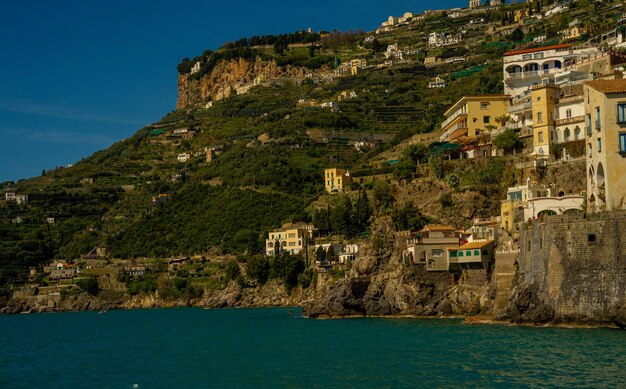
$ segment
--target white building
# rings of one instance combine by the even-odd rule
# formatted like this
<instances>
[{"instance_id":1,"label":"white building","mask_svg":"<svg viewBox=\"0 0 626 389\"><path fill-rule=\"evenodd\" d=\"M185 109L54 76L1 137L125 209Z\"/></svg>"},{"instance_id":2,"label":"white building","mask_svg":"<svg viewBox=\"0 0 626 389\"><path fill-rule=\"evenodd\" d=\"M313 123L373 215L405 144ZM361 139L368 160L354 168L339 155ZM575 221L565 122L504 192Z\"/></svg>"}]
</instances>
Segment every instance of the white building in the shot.
<instances>
[{"instance_id":1,"label":"white building","mask_svg":"<svg viewBox=\"0 0 626 389\"><path fill-rule=\"evenodd\" d=\"M564 69L575 64L577 58L584 56L596 51L595 49L585 49L573 50L571 44L560 44L556 45L529 49L518 50L506 52L503 57L504 85L505 94L508 94L514 97L518 97L529 91L534 85L556 84L559 82L565 82L569 80L568 75Z\"/></svg>"},{"instance_id":2,"label":"white building","mask_svg":"<svg viewBox=\"0 0 626 389\"><path fill-rule=\"evenodd\" d=\"M188 153L182 153L177 156L177 161L183 163L188 161L191 157L192 156Z\"/></svg>"},{"instance_id":3,"label":"white building","mask_svg":"<svg viewBox=\"0 0 626 389\"><path fill-rule=\"evenodd\" d=\"M429 82L427 86L427 88L431 89L436 88L443 88L447 87L445 80L439 77L436 77L434 80Z\"/></svg>"}]
</instances>

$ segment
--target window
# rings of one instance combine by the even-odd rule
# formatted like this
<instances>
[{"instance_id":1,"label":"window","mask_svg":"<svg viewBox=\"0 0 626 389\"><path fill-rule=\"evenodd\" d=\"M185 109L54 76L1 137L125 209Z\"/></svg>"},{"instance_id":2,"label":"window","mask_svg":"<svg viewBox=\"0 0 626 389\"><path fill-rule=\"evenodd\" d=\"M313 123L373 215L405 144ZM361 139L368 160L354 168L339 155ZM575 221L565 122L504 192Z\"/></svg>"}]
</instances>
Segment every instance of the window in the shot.
<instances>
[{"instance_id":1,"label":"window","mask_svg":"<svg viewBox=\"0 0 626 389\"><path fill-rule=\"evenodd\" d=\"M617 122L620 123L626 123L626 103L621 103L617 104Z\"/></svg>"},{"instance_id":2,"label":"window","mask_svg":"<svg viewBox=\"0 0 626 389\"><path fill-rule=\"evenodd\" d=\"M485 124L489 124L490 122L490 116L483 116L483 123Z\"/></svg>"},{"instance_id":3,"label":"window","mask_svg":"<svg viewBox=\"0 0 626 389\"><path fill-rule=\"evenodd\" d=\"M543 142L543 132L540 131L538 134L538 140L539 142Z\"/></svg>"},{"instance_id":4,"label":"window","mask_svg":"<svg viewBox=\"0 0 626 389\"><path fill-rule=\"evenodd\" d=\"M571 109L567 109L566 112L566 118L570 118L572 117L572 113Z\"/></svg>"},{"instance_id":5,"label":"window","mask_svg":"<svg viewBox=\"0 0 626 389\"><path fill-rule=\"evenodd\" d=\"M450 256L451 257L457 257L457 252L455 251L451 251L449 252Z\"/></svg>"},{"instance_id":6,"label":"window","mask_svg":"<svg viewBox=\"0 0 626 389\"><path fill-rule=\"evenodd\" d=\"M537 121L538 123L542 123L543 119L542 118L542 112L538 112L537 115Z\"/></svg>"},{"instance_id":7,"label":"window","mask_svg":"<svg viewBox=\"0 0 626 389\"><path fill-rule=\"evenodd\" d=\"M620 133L618 134L619 138L619 152L622 153L626 153L626 133Z\"/></svg>"},{"instance_id":8,"label":"window","mask_svg":"<svg viewBox=\"0 0 626 389\"><path fill-rule=\"evenodd\" d=\"M480 256L480 251L478 250L474 250L474 255L476 256Z\"/></svg>"},{"instance_id":9,"label":"window","mask_svg":"<svg viewBox=\"0 0 626 389\"><path fill-rule=\"evenodd\" d=\"M458 253L458 257L463 257L464 256L462 251L459 251Z\"/></svg>"},{"instance_id":10,"label":"window","mask_svg":"<svg viewBox=\"0 0 626 389\"><path fill-rule=\"evenodd\" d=\"M435 257L441 257L443 254L443 250L439 249L433 249L432 252L432 256Z\"/></svg>"},{"instance_id":11,"label":"window","mask_svg":"<svg viewBox=\"0 0 626 389\"><path fill-rule=\"evenodd\" d=\"M600 130L600 125L601 121L600 116L600 107L596 107L595 109L596 117L595 128L598 130Z\"/></svg>"},{"instance_id":12,"label":"window","mask_svg":"<svg viewBox=\"0 0 626 389\"><path fill-rule=\"evenodd\" d=\"M487 102L481 102L480 105L480 109L483 110L487 110L489 107L489 103Z\"/></svg>"},{"instance_id":13,"label":"window","mask_svg":"<svg viewBox=\"0 0 626 389\"><path fill-rule=\"evenodd\" d=\"M470 256L472 256L472 254L470 250L467 250L465 254L465 255L469 257Z\"/></svg>"},{"instance_id":14,"label":"window","mask_svg":"<svg viewBox=\"0 0 626 389\"><path fill-rule=\"evenodd\" d=\"M587 135L590 136L592 135L592 121L591 116L589 113L586 118Z\"/></svg>"},{"instance_id":15,"label":"window","mask_svg":"<svg viewBox=\"0 0 626 389\"><path fill-rule=\"evenodd\" d=\"M600 152L602 151L602 143L601 138L597 138L597 151Z\"/></svg>"}]
</instances>

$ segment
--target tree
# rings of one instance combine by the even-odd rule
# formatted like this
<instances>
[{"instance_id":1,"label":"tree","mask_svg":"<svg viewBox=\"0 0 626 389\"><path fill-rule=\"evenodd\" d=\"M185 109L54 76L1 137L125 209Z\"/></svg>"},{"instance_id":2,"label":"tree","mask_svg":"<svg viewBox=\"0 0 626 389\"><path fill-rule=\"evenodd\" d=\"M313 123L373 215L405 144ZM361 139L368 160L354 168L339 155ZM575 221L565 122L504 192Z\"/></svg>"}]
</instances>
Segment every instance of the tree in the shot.
<instances>
[{"instance_id":1,"label":"tree","mask_svg":"<svg viewBox=\"0 0 626 389\"><path fill-rule=\"evenodd\" d=\"M89 294L93 296L96 296L99 292L99 284L96 278L90 277L91 278L82 279L78 282L78 286L83 290Z\"/></svg>"},{"instance_id":2,"label":"tree","mask_svg":"<svg viewBox=\"0 0 626 389\"><path fill-rule=\"evenodd\" d=\"M445 175L442 157L438 156L437 156L430 158L429 165L431 171L437 178L442 179Z\"/></svg>"},{"instance_id":3,"label":"tree","mask_svg":"<svg viewBox=\"0 0 626 389\"><path fill-rule=\"evenodd\" d=\"M240 274L240 269L238 264L235 260L231 260L227 262L226 269L226 278L228 281L235 280Z\"/></svg>"},{"instance_id":4,"label":"tree","mask_svg":"<svg viewBox=\"0 0 626 389\"><path fill-rule=\"evenodd\" d=\"M519 42L523 40L524 38L524 34L521 28L517 27L509 36L509 40L513 42Z\"/></svg>"},{"instance_id":5,"label":"tree","mask_svg":"<svg viewBox=\"0 0 626 389\"><path fill-rule=\"evenodd\" d=\"M461 179L460 178L457 174L453 173L452 172L449 176L448 174L447 181L448 185L455 190L457 190L459 187L461 183Z\"/></svg>"},{"instance_id":6,"label":"tree","mask_svg":"<svg viewBox=\"0 0 626 389\"><path fill-rule=\"evenodd\" d=\"M355 209L354 222L359 231L364 231L368 224L371 216L371 210L367 193L363 188L359 194Z\"/></svg>"},{"instance_id":7,"label":"tree","mask_svg":"<svg viewBox=\"0 0 626 389\"><path fill-rule=\"evenodd\" d=\"M386 181L376 181L374 185L373 192L375 205L377 210L380 211L392 205L393 199L390 186Z\"/></svg>"},{"instance_id":8,"label":"tree","mask_svg":"<svg viewBox=\"0 0 626 389\"><path fill-rule=\"evenodd\" d=\"M407 230L414 231L422 229L425 224L429 222L429 219L422 215L418 208L412 203L405 204L403 207L395 208L392 212L392 221L397 231Z\"/></svg>"},{"instance_id":9,"label":"tree","mask_svg":"<svg viewBox=\"0 0 626 389\"><path fill-rule=\"evenodd\" d=\"M320 261L321 262L325 260L326 258L326 249L325 251L322 245L320 245L316 250L315 257L316 255L316 260Z\"/></svg>"},{"instance_id":10,"label":"tree","mask_svg":"<svg viewBox=\"0 0 626 389\"><path fill-rule=\"evenodd\" d=\"M249 258L246 264L246 272L249 277L256 280L261 284L265 284L269 278L270 272L270 264L269 260L266 256L260 255L256 255Z\"/></svg>"},{"instance_id":11,"label":"tree","mask_svg":"<svg viewBox=\"0 0 626 389\"><path fill-rule=\"evenodd\" d=\"M339 206L335 207L333 210L332 224L334 229L336 233L342 234L346 236L352 236L354 231L353 214L353 208L351 200L348 196L344 196Z\"/></svg>"},{"instance_id":12,"label":"tree","mask_svg":"<svg viewBox=\"0 0 626 389\"><path fill-rule=\"evenodd\" d=\"M381 52L383 49L382 45L379 40L375 38L372 42L372 51L376 53L379 52Z\"/></svg>"},{"instance_id":13,"label":"tree","mask_svg":"<svg viewBox=\"0 0 626 389\"><path fill-rule=\"evenodd\" d=\"M522 143L519 138L518 134L512 129L509 128L504 131L496 136L493 141L493 144L497 147L505 151L506 152L510 152L517 149L521 147Z\"/></svg>"}]
</instances>

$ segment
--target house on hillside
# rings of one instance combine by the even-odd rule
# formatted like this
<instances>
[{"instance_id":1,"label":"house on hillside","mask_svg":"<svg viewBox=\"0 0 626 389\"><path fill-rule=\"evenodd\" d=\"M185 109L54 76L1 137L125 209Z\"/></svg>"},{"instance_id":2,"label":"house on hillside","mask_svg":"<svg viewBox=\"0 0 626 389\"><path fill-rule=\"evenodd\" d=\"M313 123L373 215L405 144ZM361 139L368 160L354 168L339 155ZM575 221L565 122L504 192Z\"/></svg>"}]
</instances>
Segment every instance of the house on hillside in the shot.
<instances>
[{"instance_id":1,"label":"house on hillside","mask_svg":"<svg viewBox=\"0 0 626 389\"><path fill-rule=\"evenodd\" d=\"M325 184L325 188L328 193L345 192L348 188L351 182L351 177L349 171L341 169L335 168L328 168L324 170Z\"/></svg>"},{"instance_id":2,"label":"house on hillside","mask_svg":"<svg viewBox=\"0 0 626 389\"><path fill-rule=\"evenodd\" d=\"M280 253L298 254L312 243L315 229L313 225L309 224L286 224L281 228L269 233L265 243L266 250L266 255L270 256Z\"/></svg>"}]
</instances>

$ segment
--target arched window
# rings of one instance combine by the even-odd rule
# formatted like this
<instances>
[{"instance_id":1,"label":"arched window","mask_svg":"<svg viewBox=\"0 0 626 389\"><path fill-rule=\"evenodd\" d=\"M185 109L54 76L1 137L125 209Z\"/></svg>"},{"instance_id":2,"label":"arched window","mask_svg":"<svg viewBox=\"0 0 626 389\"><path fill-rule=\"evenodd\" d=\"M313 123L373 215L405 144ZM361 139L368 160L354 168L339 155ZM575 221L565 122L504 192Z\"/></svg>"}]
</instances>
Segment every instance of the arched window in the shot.
<instances>
[{"instance_id":1,"label":"arched window","mask_svg":"<svg viewBox=\"0 0 626 389\"><path fill-rule=\"evenodd\" d=\"M597 173L597 184L599 188L604 188L605 182L605 175L602 163L600 163L598 164Z\"/></svg>"},{"instance_id":2,"label":"arched window","mask_svg":"<svg viewBox=\"0 0 626 389\"><path fill-rule=\"evenodd\" d=\"M576 140L580 139L581 134L581 130L579 126L576 126L574 130L574 139Z\"/></svg>"},{"instance_id":3,"label":"arched window","mask_svg":"<svg viewBox=\"0 0 626 389\"><path fill-rule=\"evenodd\" d=\"M564 135L564 141L566 142L570 141L571 133L569 128L565 128Z\"/></svg>"}]
</instances>

